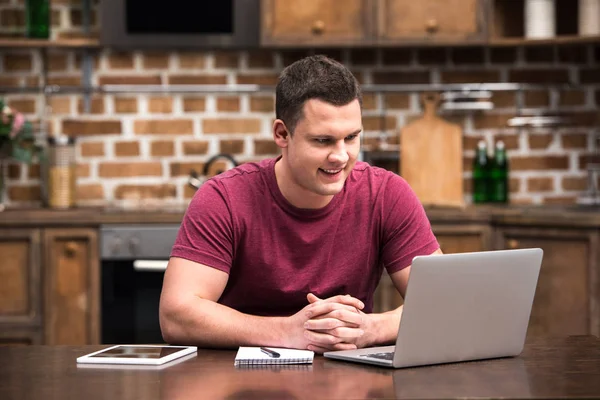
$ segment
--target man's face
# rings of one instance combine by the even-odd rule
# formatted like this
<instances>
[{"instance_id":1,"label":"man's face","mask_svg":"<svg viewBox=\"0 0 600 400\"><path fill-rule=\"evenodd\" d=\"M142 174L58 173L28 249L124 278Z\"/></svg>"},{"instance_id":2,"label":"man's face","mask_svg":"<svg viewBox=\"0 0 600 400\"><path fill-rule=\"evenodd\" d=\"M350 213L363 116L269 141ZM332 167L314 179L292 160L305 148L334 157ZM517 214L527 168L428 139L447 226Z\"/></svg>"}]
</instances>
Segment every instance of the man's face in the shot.
<instances>
[{"instance_id":1,"label":"man's face","mask_svg":"<svg viewBox=\"0 0 600 400\"><path fill-rule=\"evenodd\" d=\"M334 194L339 193L356 162L360 147L359 135L362 130L361 108L357 99L344 106L336 106L317 99L309 99L303 107L303 117L298 122L292 135L287 135L287 140L283 141L276 140L283 149L283 156L276 170L279 186L284 196L295 206L301 208L319 208L328 204Z\"/></svg>"}]
</instances>

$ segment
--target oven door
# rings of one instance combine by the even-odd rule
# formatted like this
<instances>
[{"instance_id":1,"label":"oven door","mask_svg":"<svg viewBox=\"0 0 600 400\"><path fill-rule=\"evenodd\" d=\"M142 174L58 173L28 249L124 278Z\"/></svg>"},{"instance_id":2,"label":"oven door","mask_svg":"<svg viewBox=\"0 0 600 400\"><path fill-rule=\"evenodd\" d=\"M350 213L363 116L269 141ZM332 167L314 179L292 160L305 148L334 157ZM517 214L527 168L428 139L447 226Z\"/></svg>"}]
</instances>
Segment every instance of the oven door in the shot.
<instances>
[{"instance_id":1,"label":"oven door","mask_svg":"<svg viewBox=\"0 0 600 400\"><path fill-rule=\"evenodd\" d=\"M168 260L111 260L102 262L102 343L109 344L153 344L164 343L160 328L158 311L164 273Z\"/></svg>"},{"instance_id":2,"label":"oven door","mask_svg":"<svg viewBox=\"0 0 600 400\"><path fill-rule=\"evenodd\" d=\"M101 240L100 247L102 294L101 306L102 324L102 343L111 344L142 344L163 343L159 322L159 304L164 272L179 229L179 224L135 224L129 225L107 224L100 227Z\"/></svg>"}]
</instances>

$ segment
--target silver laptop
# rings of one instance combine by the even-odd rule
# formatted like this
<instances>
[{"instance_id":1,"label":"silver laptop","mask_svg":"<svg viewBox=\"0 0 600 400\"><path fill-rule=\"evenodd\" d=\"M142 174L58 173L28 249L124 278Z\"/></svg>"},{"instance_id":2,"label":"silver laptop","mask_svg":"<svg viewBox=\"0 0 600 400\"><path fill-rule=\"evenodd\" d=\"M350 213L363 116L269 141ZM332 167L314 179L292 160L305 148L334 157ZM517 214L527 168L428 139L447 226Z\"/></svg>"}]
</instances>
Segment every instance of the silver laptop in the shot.
<instances>
[{"instance_id":1,"label":"silver laptop","mask_svg":"<svg viewBox=\"0 0 600 400\"><path fill-rule=\"evenodd\" d=\"M352 350L325 352L324 357L396 368L512 356L518 356L523 349L543 254L542 248L507 250L426 256L418 256L413 259L404 306L395 346L374 347Z\"/></svg>"}]
</instances>

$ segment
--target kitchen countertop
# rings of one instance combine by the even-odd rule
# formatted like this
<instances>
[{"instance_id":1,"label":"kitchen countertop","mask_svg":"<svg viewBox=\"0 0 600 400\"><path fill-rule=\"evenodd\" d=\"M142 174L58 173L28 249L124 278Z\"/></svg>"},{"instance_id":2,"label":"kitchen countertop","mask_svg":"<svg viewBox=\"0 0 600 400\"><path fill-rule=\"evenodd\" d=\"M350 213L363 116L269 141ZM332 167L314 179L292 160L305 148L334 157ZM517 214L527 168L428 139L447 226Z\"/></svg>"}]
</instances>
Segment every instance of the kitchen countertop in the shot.
<instances>
[{"instance_id":1,"label":"kitchen countertop","mask_svg":"<svg viewBox=\"0 0 600 400\"><path fill-rule=\"evenodd\" d=\"M97 226L103 224L180 224L188 204L178 203L178 204L138 206L117 206L113 205L92 207L81 207L65 210L55 210L37 207L9 208L0 213L0 226L14 226L34 227L42 225L63 226ZM595 228L600 227L600 206L581 206L577 205L557 206L484 205L478 206L469 205L463 208L447 207L426 207L427 214L432 222L439 223L491 223L535 225L546 226L571 226Z\"/></svg>"},{"instance_id":2,"label":"kitchen countertop","mask_svg":"<svg viewBox=\"0 0 600 400\"><path fill-rule=\"evenodd\" d=\"M170 204L162 206L155 205L146 207L122 206L113 205L89 207L76 207L71 209L59 210L44 208L9 208L0 213L0 226L37 226L42 225L65 226L95 226L103 224L180 224L188 204Z\"/></svg>"}]
</instances>

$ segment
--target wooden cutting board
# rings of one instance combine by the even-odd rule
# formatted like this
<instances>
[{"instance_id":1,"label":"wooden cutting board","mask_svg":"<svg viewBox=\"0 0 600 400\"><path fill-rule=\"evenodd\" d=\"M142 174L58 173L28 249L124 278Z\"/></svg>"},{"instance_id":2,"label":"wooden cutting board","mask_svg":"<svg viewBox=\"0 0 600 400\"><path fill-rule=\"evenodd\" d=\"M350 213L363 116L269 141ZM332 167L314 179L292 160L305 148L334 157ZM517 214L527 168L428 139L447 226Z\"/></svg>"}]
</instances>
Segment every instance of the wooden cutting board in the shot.
<instances>
[{"instance_id":1,"label":"wooden cutting board","mask_svg":"<svg viewBox=\"0 0 600 400\"><path fill-rule=\"evenodd\" d=\"M464 206L463 169L463 152L462 131L460 126L449 122L438 116L436 112L440 99L439 94L426 93L421 97L424 107L424 113L422 117L410 123L401 129L400 138L400 174L411 186L420 200L425 205L456 206Z\"/></svg>"}]
</instances>

